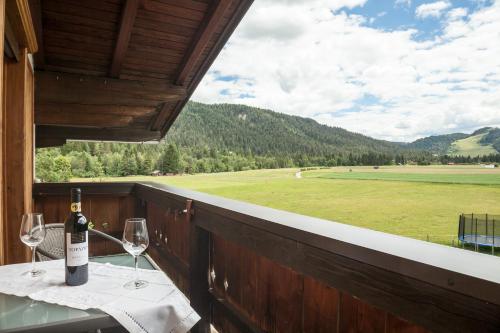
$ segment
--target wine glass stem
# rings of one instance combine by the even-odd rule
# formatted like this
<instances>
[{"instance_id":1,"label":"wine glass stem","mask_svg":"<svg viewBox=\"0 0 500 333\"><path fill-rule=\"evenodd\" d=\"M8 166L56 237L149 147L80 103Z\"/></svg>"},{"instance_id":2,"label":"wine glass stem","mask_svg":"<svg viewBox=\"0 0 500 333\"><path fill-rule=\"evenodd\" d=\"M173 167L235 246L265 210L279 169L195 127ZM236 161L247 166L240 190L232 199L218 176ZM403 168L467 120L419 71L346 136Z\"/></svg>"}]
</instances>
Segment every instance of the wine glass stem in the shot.
<instances>
[{"instance_id":1,"label":"wine glass stem","mask_svg":"<svg viewBox=\"0 0 500 333\"><path fill-rule=\"evenodd\" d=\"M33 274L36 270L35 262L36 262L35 260L36 246L33 246L32 249L32 272Z\"/></svg>"},{"instance_id":2,"label":"wine glass stem","mask_svg":"<svg viewBox=\"0 0 500 333\"><path fill-rule=\"evenodd\" d=\"M138 255L134 256L135 264L135 270L136 282L140 281L139 280L138 265L138 256L136 256Z\"/></svg>"}]
</instances>

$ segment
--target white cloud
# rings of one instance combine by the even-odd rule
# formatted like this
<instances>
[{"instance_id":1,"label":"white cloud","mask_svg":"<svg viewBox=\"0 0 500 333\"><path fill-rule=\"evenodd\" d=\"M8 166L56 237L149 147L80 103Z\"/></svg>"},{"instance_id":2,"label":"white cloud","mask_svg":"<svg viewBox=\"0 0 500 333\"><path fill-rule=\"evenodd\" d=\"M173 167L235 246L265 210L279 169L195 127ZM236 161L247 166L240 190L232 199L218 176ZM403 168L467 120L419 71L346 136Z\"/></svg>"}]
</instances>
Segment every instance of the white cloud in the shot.
<instances>
[{"instance_id":1,"label":"white cloud","mask_svg":"<svg viewBox=\"0 0 500 333\"><path fill-rule=\"evenodd\" d=\"M438 1L436 2L423 4L417 7L415 13L417 18L424 19L430 17L438 18L442 15L444 11L450 7L451 7L451 3L448 1Z\"/></svg>"},{"instance_id":2,"label":"white cloud","mask_svg":"<svg viewBox=\"0 0 500 333\"><path fill-rule=\"evenodd\" d=\"M284 113L309 117L323 123L385 139L407 141L426 135L459 131L469 131L481 126L500 126L500 42L500 0L466 16L452 10L443 22L443 35L431 41L415 41L416 30L385 31L365 26L369 18L345 14L342 10L332 13L332 8L348 2L323 0L287 1L260 0L255 3L196 91L193 99L209 103L238 103L267 108ZM220 81L221 76L239 76L238 80ZM353 107L359 108L358 112L351 112Z\"/></svg>"},{"instance_id":3,"label":"white cloud","mask_svg":"<svg viewBox=\"0 0 500 333\"><path fill-rule=\"evenodd\" d=\"M458 7L453 9L448 12L448 16L449 20L455 20L460 19L467 16L468 12L467 8Z\"/></svg>"},{"instance_id":4,"label":"white cloud","mask_svg":"<svg viewBox=\"0 0 500 333\"><path fill-rule=\"evenodd\" d=\"M395 0L395 4L394 2L395 7L402 6L410 7L412 2L412 0Z\"/></svg>"}]
</instances>

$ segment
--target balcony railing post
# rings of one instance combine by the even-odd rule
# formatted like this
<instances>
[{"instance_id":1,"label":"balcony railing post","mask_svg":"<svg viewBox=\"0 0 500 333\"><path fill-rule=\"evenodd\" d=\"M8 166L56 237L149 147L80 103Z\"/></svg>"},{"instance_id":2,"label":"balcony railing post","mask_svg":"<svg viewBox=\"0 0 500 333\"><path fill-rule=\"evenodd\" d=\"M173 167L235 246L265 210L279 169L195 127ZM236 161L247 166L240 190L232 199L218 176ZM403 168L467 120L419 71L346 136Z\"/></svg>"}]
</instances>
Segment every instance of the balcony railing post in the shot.
<instances>
[{"instance_id":1,"label":"balcony railing post","mask_svg":"<svg viewBox=\"0 0 500 333\"><path fill-rule=\"evenodd\" d=\"M209 232L197 226L196 215L190 219L190 232L189 283L189 297L192 306L202 319L191 330L191 332L202 333L210 333L211 311L209 288L209 260L210 236ZM191 200L187 201L187 212L192 212L191 207Z\"/></svg>"}]
</instances>

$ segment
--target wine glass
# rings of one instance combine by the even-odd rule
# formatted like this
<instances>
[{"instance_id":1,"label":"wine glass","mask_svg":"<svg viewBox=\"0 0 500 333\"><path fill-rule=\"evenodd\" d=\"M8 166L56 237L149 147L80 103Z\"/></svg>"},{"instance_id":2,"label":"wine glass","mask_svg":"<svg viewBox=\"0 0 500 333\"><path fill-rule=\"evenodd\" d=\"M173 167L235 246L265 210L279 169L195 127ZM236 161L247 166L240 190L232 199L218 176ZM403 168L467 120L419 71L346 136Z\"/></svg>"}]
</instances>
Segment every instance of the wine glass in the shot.
<instances>
[{"instance_id":1,"label":"wine glass","mask_svg":"<svg viewBox=\"0 0 500 333\"><path fill-rule=\"evenodd\" d=\"M23 215L20 230L20 238L22 242L31 248L32 254L32 270L28 272L23 273L23 275L28 275L32 277L38 277L44 274L46 271L40 269L36 269L35 256L37 246L44 241L46 233L43 216L41 213L29 213Z\"/></svg>"},{"instance_id":2,"label":"wine glass","mask_svg":"<svg viewBox=\"0 0 500 333\"><path fill-rule=\"evenodd\" d=\"M149 283L147 281L139 279L138 264L138 256L144 251L145 251L149 244L149 239L145 218L132 218L126 220L122 240L123 248L134 257L135 263L135 272L136 278L132 281L128 282L123 286L127 289L138 289L146 287Z\"/></svg>"}]
</instances>

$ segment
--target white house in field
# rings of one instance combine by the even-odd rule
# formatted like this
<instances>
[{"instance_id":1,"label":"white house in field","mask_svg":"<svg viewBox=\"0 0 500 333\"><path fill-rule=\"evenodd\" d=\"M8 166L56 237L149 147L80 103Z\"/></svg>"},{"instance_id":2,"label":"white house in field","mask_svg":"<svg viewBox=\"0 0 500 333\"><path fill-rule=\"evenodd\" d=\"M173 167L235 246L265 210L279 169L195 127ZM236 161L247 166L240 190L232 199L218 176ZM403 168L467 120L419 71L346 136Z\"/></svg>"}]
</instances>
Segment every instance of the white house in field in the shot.
<instances>
[{"instance_id":1,"label":"white house in field","mask_svg":"<svg viewBox=\"0 0 500 333\"><path fill-rule=\"evenodd\" d=\"M486 165L481 165L485 168L490 169L494 169L496 167L495 164L484 164Z\"/></svg>"}]
</instances>

